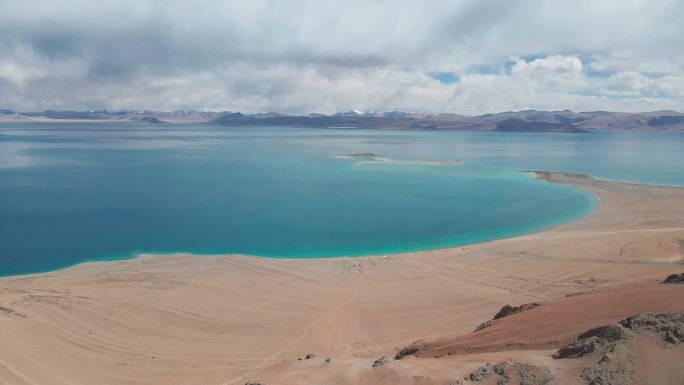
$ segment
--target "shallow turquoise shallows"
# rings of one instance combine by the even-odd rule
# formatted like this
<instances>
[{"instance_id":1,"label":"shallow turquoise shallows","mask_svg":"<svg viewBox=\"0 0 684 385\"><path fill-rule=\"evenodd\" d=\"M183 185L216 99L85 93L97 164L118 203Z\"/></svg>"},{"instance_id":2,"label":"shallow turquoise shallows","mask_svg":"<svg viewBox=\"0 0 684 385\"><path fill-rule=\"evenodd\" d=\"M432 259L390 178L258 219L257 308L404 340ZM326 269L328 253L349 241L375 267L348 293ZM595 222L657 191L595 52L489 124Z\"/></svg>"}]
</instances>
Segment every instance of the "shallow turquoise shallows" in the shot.
<instances>
[{"instance_id":1,"label":"shallow turquoise shallows","mask_svg":"<svg viewBox=\"0 0 684 385\"><path fill-rule=\"evenodd\" d=\"M207 125L161 125L130 123L1 123L0 128L0 276L52 270L87 260L121 258L144 252L242 253L272 257L311 257L374 254L445 247L526 233L580 217L595 205L593 197L575 188L535 180L517 171L541 169L585 173L604 178L664 184L684 184L684 134L644 133L536 134L346 130L278 128L231 128ZM334 156L362 152L379 153L398 162L338 158ZM424 163L419 160L462 160L463 164Z\"/></svg>"}]
</instances>

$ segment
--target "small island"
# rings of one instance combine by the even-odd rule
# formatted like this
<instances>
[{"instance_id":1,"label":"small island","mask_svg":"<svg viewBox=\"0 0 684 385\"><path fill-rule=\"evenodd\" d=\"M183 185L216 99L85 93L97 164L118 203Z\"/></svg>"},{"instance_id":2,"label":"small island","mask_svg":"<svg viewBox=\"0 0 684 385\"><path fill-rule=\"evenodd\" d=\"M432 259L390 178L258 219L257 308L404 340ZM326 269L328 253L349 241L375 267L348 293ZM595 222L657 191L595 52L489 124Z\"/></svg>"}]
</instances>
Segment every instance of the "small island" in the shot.
<instances>
[{"instance_id":1,"label":"small island","mask_svg":"<svg viewBox=\"0 0 684 385\"><path fill-rule=\"evenodd\" d=\"M387 160L388 158L382 155L380 155L368 152L363 152L365 153L354 153L350 154L340 155L340 157L347 158L359 158L372 159L383 160Z\"/></svg>"},{"instance_id":2,"label":"small island","mask_svg":"<svg viewBox=\"0 0 684 385\"><path fill-rule=\"evenodd\" d=\"M369 152L364 152L362 153L354 153L336 156L337 158L352 159L365 159L376 160L389 163L410 163L440 165L458 165L464 163L459 160L398 160L389 158L385 156Z\"/></svg>"}]
</instances>

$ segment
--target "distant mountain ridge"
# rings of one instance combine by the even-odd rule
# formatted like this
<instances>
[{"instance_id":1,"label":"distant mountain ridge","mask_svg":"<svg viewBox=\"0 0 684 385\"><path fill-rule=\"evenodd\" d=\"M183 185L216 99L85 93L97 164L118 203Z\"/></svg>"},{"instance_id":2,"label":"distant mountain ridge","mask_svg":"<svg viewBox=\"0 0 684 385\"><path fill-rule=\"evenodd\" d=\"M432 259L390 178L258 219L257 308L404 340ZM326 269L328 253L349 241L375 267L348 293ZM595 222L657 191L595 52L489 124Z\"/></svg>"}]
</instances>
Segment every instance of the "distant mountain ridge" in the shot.
<instances>
[{"instance_id":1,"label":"distant mountain ridge","mask_svg":"<svg viewBox=\"0 0 684 385\"><path fill-rule=\"evenodd\" d=\"M170 111L99 110L95 111L62 111L50 110L39 112L18 112L6 109L0 109L0 120L9 121L64 120L103 120L136 121L155 123L211 123L229 126L292 126L308 128L353 128L376 129L431 130L469 130L515 132L586 132L594 130L684 131L684 113L672 111L659 111L639 113L628 113L601 111L586 112L529 110L472 116L443 113L417 113L398 111L376 112L355 110L328 115L321 114L291 115L273 112L252 114L245 114L237 112L186 111L182 110Z\"/></svg>"},{"instance_id":2,"label":"distant mountain ridge","mask_svg":"<svg viewBox=\"0 0 684 385\"><path fill-rule=\"evenodd\" d=\"M588 131L580 129L576 126L570 123L558 123L539 121L527 121L520 119L510 118L496 123L495 127L495 131L508 132L550 132L548 131L560 132L577 133L581 132L583 133Z\"/></svg>"}]
</instances>

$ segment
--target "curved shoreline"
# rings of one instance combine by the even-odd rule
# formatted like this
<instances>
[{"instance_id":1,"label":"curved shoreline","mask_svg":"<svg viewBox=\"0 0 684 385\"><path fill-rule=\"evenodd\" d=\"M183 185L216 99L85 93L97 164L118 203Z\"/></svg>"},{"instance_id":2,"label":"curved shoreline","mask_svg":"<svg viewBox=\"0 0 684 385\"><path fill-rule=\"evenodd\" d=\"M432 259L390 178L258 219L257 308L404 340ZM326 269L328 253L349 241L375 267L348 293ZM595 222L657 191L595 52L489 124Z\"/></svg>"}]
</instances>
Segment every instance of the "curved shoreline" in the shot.
<instances>
[{"instance_id":1,"label":"curved shoreline","mask_svg":"<svg viewBox=\"0 0 684 385\"><path fill-rule=\"evenodd\" d=\"M654 284L684 266L684 189L601 181L579 176L548 174L601 197L601 204L593 211L577 220L531 234L452 248L377 256L318 259L278 259L232 255L192 257L188 254L155 256L143 255L127 260L88 262L55 272L0 278L0 337L5 343L0 352L0 375L10 383L127 385L133 383L176 385L243 383L248 380L263 380L273 384L298 382L276 381L284 375L300 375L307 365L321 365L325 371L352 365L363 372L377 357L394 355L398 348L419 339L456 336L468 333L505 305L560 299L567 295L630 285ZM512 351L503 353L514 358L538 353ZM317 359L297 361L311 352Z\"/></svg>"},{"instance_id":2,"label":"curved shoreline","mask_svg":"<svg viewBox=\"0 0 684 385\"><path fill-rule=\"evenodd\" d=\"M78 262L51 269L30 271L16 274L0 274L0 278L26 276L50 273L72 268L82 264L104 262L133 260L142 256L155 256L162 257L166 255L190 255L204 257L222 255L240 255L257 258L276 259L301 259L306 260L340 258L357 258L381 255L390 255L427 252L450 249L506 239L514 238L545 231L580 219L594 211L600 205L600 197L593 192L562 182L550 180L553 175L559 175L572 176L593 179L593 177L582 174L574 174L559 172L535 171L517 171L523 174L532 174L534 179L538 179L576 189L593 197L594 201L590 208L586 209L579 215L573 213L562 216L537 225L529 225L530 229L521 231L510 235L490 236L471 241L435 241L425 247L404 247L395 249L389 246L386 251L352 254L301 256L281 256L235 253L228 252L222 253L207 253L192 251L158 251L152 250L132 251L119 255L86 258ZM381 162L395 162L388 159ZM441 242L445 246L438 246Z\"/></svg>"}]
</instances>

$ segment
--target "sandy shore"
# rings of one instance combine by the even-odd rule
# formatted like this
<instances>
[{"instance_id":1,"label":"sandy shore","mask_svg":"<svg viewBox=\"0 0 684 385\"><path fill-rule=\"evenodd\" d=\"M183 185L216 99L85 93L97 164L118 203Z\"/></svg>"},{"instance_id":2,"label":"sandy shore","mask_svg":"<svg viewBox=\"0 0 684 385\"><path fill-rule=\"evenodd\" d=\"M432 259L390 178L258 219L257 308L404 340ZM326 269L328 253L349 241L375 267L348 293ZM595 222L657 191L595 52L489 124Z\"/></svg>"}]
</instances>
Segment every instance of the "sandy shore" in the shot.
<instances>
[{"instance_id":1,"label":"sandy shore","mask_svg":"<svg viewBox=\"0 0 684 385\"><path fill-rule=\"evenodd\" d=\"M0 278L0 384L244 384L247 380L264 379L269 383L315 383L314 379L333 379L338 383L362 383L369 380L368 366L381 355L393 356L398 349L418 339L437 340L464 335L497 312L502 305L553 300L574 293L639 285L652 285L684 267L684 189L595 180L585 176L557 173L538 173L547 180L579 187L599 196L601 203L597 209L577 221L525 236L442 250L368 257L300 260L271 259L234 255L196 257L188 255L142 256L133 260L87 263L52 273ZM518 354L514 350L450 360L414 359L396 368L408 372L429 366L432 373L470 370L479 361ZM643 309L654 311L678 309L674 303L635 299ZM522 355L531 361L549 362L547 347L539 351L527 349ZM672 301L683 298L684 284L671 289L679 293ZM316 359L298 361L308 353L316 353ZM600 320L619 319L623 314L610 314Z\"/></svg>"}]
</instances>

